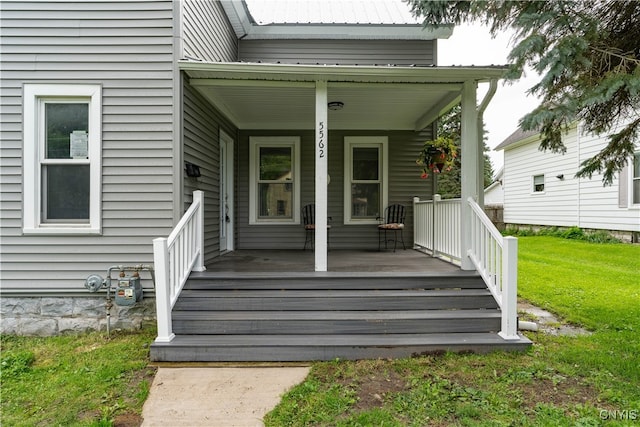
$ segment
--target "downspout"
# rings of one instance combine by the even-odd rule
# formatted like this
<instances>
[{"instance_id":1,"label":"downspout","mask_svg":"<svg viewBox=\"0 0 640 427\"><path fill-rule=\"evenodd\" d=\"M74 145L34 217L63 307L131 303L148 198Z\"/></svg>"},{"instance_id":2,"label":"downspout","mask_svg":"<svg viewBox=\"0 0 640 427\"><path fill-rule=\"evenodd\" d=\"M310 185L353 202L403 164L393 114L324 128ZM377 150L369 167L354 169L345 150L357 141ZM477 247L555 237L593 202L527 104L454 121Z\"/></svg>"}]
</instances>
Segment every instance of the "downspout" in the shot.
<instances>
[{"instance_id":1,"label":"downspout","mask_svg":"<svg viewBox=\"0 0 640 427\"><path fill-rule=\"evenodd\" d=\"M478 188L478 198L477 202L480 207L484 209L484 153L483 146L484 148L483 139L483 114L491 100L495 94L497 89L497 79L492 79L488 90L478 109L477 125L478 129L477 133L478 137Z\"/></svg>"}]
</instances>

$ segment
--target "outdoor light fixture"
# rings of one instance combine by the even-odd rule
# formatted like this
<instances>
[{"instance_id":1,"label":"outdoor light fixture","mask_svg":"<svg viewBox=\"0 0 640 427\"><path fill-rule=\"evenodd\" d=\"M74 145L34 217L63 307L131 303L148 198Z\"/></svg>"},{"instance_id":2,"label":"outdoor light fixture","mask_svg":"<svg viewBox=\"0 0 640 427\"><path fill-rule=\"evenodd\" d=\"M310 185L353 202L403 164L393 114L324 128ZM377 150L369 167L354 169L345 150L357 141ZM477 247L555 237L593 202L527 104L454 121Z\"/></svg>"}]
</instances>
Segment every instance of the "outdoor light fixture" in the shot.
<instances>
[{"instance_id":1,"label":"outdoor light fixture","mask_svg":"<svg viewBox=\"0 0 640 427\"><path fill-rule=\"evenodd\" d=\"M333 111L340 110L344 107L344 103L339 101L333 101L328 103L328 109Z\"/></svg>"},{"instance_id":2,"label":"outdoor light fixture","mask_svg":"<svg viewBox=\"0 0 640 427\"><path fill-rule=\"evenodd\" d=\"M564 174L560 174L555 177L560 180L564 180Z\"/></svg>"}]
</instances>

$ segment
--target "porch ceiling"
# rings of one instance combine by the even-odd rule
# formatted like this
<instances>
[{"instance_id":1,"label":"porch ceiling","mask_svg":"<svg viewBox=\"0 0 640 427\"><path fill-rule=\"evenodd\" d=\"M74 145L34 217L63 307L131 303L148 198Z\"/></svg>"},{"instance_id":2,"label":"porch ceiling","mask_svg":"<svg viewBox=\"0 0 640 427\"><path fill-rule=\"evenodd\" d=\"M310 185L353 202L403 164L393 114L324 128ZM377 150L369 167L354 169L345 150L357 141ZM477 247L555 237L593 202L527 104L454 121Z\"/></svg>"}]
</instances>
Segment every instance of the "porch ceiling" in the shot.
<instances>
[{"instance_id":1,"label":"porch ceiling","mask_svg":"<svg viewBox=\"0 0 640 427\"><path fill-rule=\"evenodd\" d=\"M328 100L344 102L344 109L336 111L329 111L329 129L389 130L420 130L427 126L441 113L458 100L463 82L467 80L482 81L499 78L504 71L503 67L468 68L458 67L433 68L383 67L312 66L232 63L226 64L181 62L180 66L190 78L190 83L205 97L241 129L310 129L314 127L315 117L315 80L328 80Z\"/></svg>"}]
</instances>

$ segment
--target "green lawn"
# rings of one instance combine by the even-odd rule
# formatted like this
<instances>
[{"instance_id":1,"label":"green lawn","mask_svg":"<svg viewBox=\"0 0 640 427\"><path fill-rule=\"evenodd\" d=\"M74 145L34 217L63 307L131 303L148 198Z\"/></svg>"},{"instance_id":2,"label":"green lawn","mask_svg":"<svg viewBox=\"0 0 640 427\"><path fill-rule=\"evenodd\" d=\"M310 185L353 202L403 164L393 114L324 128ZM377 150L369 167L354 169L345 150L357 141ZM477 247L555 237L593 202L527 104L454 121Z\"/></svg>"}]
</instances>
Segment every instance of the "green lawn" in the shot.
<instances>
[{"instance_id":1,"label":"green lawn","mask_svg":"<svg viewBox=\"0 0 640 427\"><path fill-rule=\"evenodd\" d=\"M107 339L105 333L94 333L43 338L1 336L2 351L0 355L1 411L0 425L5 426L110 426L114 420L124 425L138 425L143 404L147 397L155 369L148 367L148 357L149 345L155 337L155 331L149 329L141 332L113 333L111 339Z\"/></svg>"},{"instance_id":2,"label":"green lawn","mask_svg":"<svg viewBox=\"0 0 640 427\"><path fill-rule=\"evenodd\" d=\"M348 426L460 425L465 426L565 426L640 425L640 245L597 244L545 236L519 238L519 296L556 314L568 322L583 326L594 332L589 336L559 337L535 333L529 334L535 345L525 354L493 353L488 355L450 354L391 361L339 361L314 364L307 380L289 392L278 407L267 416L267 426L337 425Z\"/></svg>"},{"instance_id":3,"label":"green lawn","mask_svg":"<svg viewBox=\"0 0 640 427\"><path fill-rule=\"evenodd\" d=\"M519 293L522 298L558 314L566 321L581 325L594 332L589 336L561 337L529 333L534 345L527 353L447 354L398 360L342 361L315 363L308 378L290 391L265 422L270 426L336 425L343 426L449 426L561 426L640 425L640 245L596 244L544 236L519 238ZM149 329L138 333L116 333L108 341L103 333L46 338L2 337L0 363L2 426L81 426L136 425L154 373L148 366L148 351L156 331ZM628 420L610 420L614 416Z\"/></svg>"}]
</instances>

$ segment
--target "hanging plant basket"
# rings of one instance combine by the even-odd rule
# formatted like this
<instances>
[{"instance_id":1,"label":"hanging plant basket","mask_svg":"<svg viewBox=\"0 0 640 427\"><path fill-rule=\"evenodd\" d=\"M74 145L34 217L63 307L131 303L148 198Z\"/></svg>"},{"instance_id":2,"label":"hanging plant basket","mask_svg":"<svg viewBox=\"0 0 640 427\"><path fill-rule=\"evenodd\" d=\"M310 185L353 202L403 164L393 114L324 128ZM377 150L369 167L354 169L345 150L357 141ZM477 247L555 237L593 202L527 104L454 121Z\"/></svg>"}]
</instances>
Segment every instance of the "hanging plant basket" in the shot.
<instances>
[{"instance_id":1,"label":"hanging plant basket","mask_svg":"<svg viewBox=\"0 0 640 427\"><path fill-rule=\"evenodd\" d=\"M422 168L421 178L425 179L432 174L438 174L450 171L455 163L458 153L458 149L453 139L444 137L439 138L425 142L423 147L415 163Z\"/></svg>"}]
</instances>

